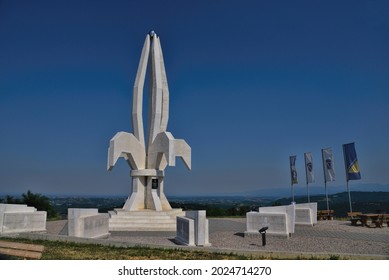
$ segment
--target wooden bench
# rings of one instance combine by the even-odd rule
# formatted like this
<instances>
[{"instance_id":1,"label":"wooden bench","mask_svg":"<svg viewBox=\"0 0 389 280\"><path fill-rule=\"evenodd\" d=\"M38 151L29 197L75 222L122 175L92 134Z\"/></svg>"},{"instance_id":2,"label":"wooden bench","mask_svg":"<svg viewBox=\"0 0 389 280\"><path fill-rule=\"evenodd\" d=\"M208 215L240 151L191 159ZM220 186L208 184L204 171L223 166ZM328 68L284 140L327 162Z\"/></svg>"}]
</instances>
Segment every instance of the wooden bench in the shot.
<instances>
[{"instance_id":1,"label":"wooden bench","mask_svg":"<svg viewBox=\"0 0 389 280\"><path fill-rule=\"evenodd\" d=\"M25 259L39 259L42 257L42 253L44 250L44 246L42 245L29 244L5 241L0 241L0 254L5 255L12 256L21 257Z\"/></svg>"},{"instance_id":2,"label":"wooden bench","mask_svg":"<svg viewBox=\"0 0 389 280\"><path fill-rule=\"evenodd\" d=\"M362 224L362 219L358 216L362 215L362 212L347 212L347 215L350 219L351 223L353 226L357 226L358 224L359 221L361 226Z\"/></svg>"},{"instance_id":3,"label":"wooden bench","mask_svg":"<svg viewBox=\"0 0 389 280\"><path fill-rule=\"evenodd\" d=\"M317 215L317 219L320 220L333 220L334 210L318 210Z\"/></svg>"}]
</instances>

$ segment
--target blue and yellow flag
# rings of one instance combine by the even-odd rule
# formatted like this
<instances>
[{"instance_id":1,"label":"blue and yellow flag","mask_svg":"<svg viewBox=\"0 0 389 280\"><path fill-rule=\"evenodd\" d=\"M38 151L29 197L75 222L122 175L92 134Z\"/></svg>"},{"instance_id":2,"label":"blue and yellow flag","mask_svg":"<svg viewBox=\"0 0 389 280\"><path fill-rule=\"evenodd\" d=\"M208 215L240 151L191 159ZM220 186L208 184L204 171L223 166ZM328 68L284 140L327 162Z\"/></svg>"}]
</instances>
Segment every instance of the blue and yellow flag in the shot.
<instances>
[{"instance_id":1,"label":"blue and yellow flag","mask_svg":"<svg viewBox=\"0 0 389 280\"><path fill-rule=\"evenodd\" d=\"M345 163L346 175L347 181L352 180L357 180L361 179L361 176L359 166L355 149L355 143L350 143L348 144L343 144L344 161Z\"/></svg>"}]
</instances>

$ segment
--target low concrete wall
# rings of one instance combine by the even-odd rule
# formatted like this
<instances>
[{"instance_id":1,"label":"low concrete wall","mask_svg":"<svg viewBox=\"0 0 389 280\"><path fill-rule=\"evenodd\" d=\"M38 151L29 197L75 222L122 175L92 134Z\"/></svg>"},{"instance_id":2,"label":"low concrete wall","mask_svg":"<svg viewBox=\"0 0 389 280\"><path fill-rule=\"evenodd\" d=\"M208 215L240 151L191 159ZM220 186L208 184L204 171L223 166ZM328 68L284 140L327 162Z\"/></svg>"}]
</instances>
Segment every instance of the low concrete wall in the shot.
<instances>
[{"instance_id":1,"label":"low concrete wall","mask_svg":"<svg viewBox=\"0 0 389 280\"><path fill-rule=\"evenodd\" d=\"M90 209L72 208L68 208L68 235L70 236L90 238L101 238L109 236L109 214L99 214L97 209Z\"/></svg>"},{"instance_id":2,"label":"low concrete wall","mask_svg":"<svg viewBox=\"0 0 389 280\"><path fill-rule=\"evenodd\" d=\"M46 225L47 213L44 211L38 211L33 207L28 207L27 205L9 204L0 204L0 234L11 233L27 232L46 231Z\"/></svg>"},{"instance_id":3,"label":"low concrete wall","mask_svg":"<svg viewBox=\"0 0 389 280\"><path fill-rule=\"evenodd\" d=\"M246 213L246 221L247 229L244 236L256 235L260 235L259 230L264 227L268 227L267 234L285 237L288 238L290 234L287 227L287 213L267 213L251 212Z\"/></svg>"},{"instance_id":4,"label":"low concrete wall","mask_svg":"<svg viewBox=\"0 0 389 280\"><path fill-rule=\"evenodd\" d=\"M295 224L300 225L309 225L313 226L313 225L317 224L317 203L304 203L300 204L296 204L295 206L296 214L296 219Z\"/></svg>"},{"instance_id":5,"label":"low concrete wall","mask_svg":"<svg viewBox=\"0 0 389 280\"><path fill-rule=\"evenodd\" d=\"M293 234L295 231L295 206L296 205L293 204L285 206L263 207L260 207L258 211L260 213L271 213L286 214L286 225L288 234Z\"/></svg>"},{"instance_id":6,"label":"low concrete wall","mask_svg":"<svg viewBox=\"0 0 389 280\"><path fill-rule=\"evenodd\" d=\"M313 225L311 217L312 216L311 211L311 209L307 208L299 208L301 209L296 208L296 220L295 224L298 225Z\"/></svg>"},{"instance_id":7,"label":"low concrete wall","mask_svg":"<svg viewBox=\"0 0 389 280\"><path fill-rule=\"evenodd\" d=\"M9 212L36 212L37 210L36 208L21 204L0 204L0 213Z\"/></svg>"}]
</instances>

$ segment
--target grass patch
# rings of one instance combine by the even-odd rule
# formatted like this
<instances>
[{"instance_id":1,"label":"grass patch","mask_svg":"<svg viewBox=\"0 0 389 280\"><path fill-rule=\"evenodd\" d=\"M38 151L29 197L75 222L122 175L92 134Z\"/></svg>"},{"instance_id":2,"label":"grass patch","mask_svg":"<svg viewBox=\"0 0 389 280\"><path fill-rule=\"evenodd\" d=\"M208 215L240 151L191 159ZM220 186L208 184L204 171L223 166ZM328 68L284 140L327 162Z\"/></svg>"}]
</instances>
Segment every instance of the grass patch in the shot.
<instances>
[{"instance_id":1,"label":"grass patch","mask_svg":"<svg viewBox=\"0 0 389 280\"><path fill-rule=\"evenodd\" d=\"M175 249L164 249L139 246L124 248L126 247L118 247L94 244L89 244L69 242L60 241L34 240L15 238L1 238L2 240L6 240L16 242L35 244L39 244L45 246L45 251L44 251L41 259L46 260L178 260L242 260L253 259L248 256L221 253L206 251L198 251Z\"/></svg>"},{"instance_id":2,"label":"grass patch","mask_svg":"<svg viewBox=\"0 0 389 280\"><path fill-rule=\"evenodd\" d=\"M41 245L46 246L42 256L41 260L260 260L264 259L269 260L319 260L328 259L333 260L342 258L336 255L322 256L295 254L282 255L270 252L259 252L247 255L231 253L225 253L202 250L168 249L139 246L131 247L119 247L104 245L79 243L63 241L37 240L32 240L24 238L0 238L0 240Z\"/></svg>"}]
</instances>

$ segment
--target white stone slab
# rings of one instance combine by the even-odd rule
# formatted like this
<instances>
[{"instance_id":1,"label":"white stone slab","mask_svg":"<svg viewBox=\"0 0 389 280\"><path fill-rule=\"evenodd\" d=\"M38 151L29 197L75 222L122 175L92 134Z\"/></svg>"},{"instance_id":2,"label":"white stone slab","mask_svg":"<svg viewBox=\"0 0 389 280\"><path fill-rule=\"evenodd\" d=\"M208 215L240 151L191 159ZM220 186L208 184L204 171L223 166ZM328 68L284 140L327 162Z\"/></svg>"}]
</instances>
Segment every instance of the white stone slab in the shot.
<instances>
[{"instance_id":1,"label":"white stone slab","mask_svg":"<svg viewBox=\"0 0 389 280\"><path fill-rule=\"evenodd\" d=\"M21 204L0 204L0 233L11 233L35 231L46 231L46 212L42 211L37 211L36 208Z\"/></svg>"},{"instance_id":2,"label":"white stone slab","mask_svg":"<svg viewBox=\"0 0 389 280\"><path fill-rule=\"evenodd\" d=\"M295 204L290 204L292 205L282 206L264 207L260 207L258 211L260 213L271 213L286 214L286 218L287 232L292 235L295 231Z\"/></svg>"},{"instance_id":3,"label":"white stone slab","mask_svg":"<svg viewBox=\"0 0 389 280\"><path fill-rule=\"evenodd\" d=\"M108 213L101 213L101 214L90 216L82 216L80 219L80 229L82 233L83 231L82 237L91 238L98 238L107 237L109 234L109 217Z\"/></svg>"},{"instance_id":4,"label":"white stone slab","mask_svg":"<svg viewBox=\"0 0 389 280\"><path fill-rule=\"evenodd\" d=\"M210 246L209 241L209 226L208 221L206 218L206 211L204 210L201 210L197 211L186 211L185 213L185 217L189 218L194 219L195 223L195 242L197 246Z\"/></svg>"},{"instance_id":5,"label":"white stone slab","mask_svg":"<svg viewBox=\"0 0 389 280\"><path fill-rule=\"evenodd\" d=\"M2 227L2 234L8 233L31 232L42 231L46 231L46 221L47 213L44 211L37 211L33 212L4 212L2 216L3 216Z\"/></svg>"},{"instance_id":6,"label":"white stone slab","mask_svg":"<svg viewBox=\"0 0 389 280\"><path fill-rule=\"evenodd\" d=\"M194 224L194 229L193 233L194 243L197 246L212 246L209 242L209 223L207 219L206 218L206 211L204 210L201 210L197 211L186 211L185 214L185 218L188 219L192 220ZM191 230L188 234L192 234ZM177 224L178 222L178 216L177 218ZM178 224L177 226L177 232L178 230ZM176 234L179 235L179 233ZM188 237L191 238L193 237Z\"/></svg>"},{"instance_id":7,"label":"white stone slab","mask_svg":"<svg viewBox=\"0 0 389 280\"><path fill-rule=\"evenodd\" d=\"M100 238L105 237L109 235L109 214L99 214L97 209L89 208L91 209L73 208L68 208L68 235L70 236L90 238Z\"/></svg>"},{"instance_id":8,"label":"white stone slab","mask_svg":"<svg viewBox=\"0 0 389 280\"><path fill-rule=\"evenodd\" d=\"M247 229L244 236L251 235L259 235L259 229L264 227L268 227L267 234L274 235L282 236L287 238L290 236L291 232L288 231L287 222L287 213L261 213L252 211L254 212L247 212L246 217Z\"/></svg>"},{"instance_id":9,"label":"white stone slab","mask_svg":"<svg viewBox=\"0 0 389 280\"><path fill-rule=\"evenodd\" d=\"M36 208L21 204L0 204L0 213L3 212L36 212L37 210Z\"/></svg>"},{"instance_id":10,"label":"white stone slab","mask_svg":"<svg viewBox=\"0 0 389 280\"><path fill-rule=\"evenodd\" d=\"M176 235L175 239L178 243L189 246L196 246L195 241L195 231L194 220L189 218L177 216L176 231Z\"/></svg>"},{"instance_id":11,"label":"white stone slab","mask_svg":"<svg viewBox=\"0 0 389 280\"><path fill-rule=\"evenodd\" d=\"M317 203L304 203L300 204L296 204L295 206L296 212L296 219L295 224L302 225L309 225L313 226L313 225L317 224Z\"/></svg>"}]
</instances>

